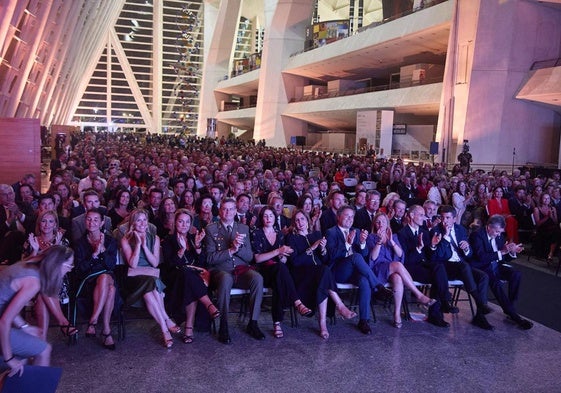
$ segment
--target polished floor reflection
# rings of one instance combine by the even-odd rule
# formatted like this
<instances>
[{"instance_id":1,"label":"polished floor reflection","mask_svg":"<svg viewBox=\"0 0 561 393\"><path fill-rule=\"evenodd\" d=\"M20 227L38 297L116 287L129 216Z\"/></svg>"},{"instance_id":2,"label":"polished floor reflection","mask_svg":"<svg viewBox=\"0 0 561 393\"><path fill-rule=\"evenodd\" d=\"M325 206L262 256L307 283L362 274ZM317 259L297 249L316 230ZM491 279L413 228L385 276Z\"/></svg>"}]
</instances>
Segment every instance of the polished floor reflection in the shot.
<instances>
[{"instance_id":1,"label":"polished floor reflection","mask_svg":"<svg viewBox=\"0 0 561 393\"><path fill-rule=\"evenodd\" d=\"M127 339L117 343L117 351L108 351L101 348L99 340L80 338L76 346L68 346L54 329L49 333L54 345L53 365L62 367L64 372L58 392L371 392L561 392L561 380L558 373L558 363L561 358L561 334L537 323L532 330L523 331L508 321L496 306L488 319L496 328L495 332L484 331L470 325L470 307L462 303L460 315L445 317L452 324L449 329L438 328L423 322L407 321L399 331L390 325L391 313L380 306L376 307L378 322L373 325L373 335L365 336L358 332L353 322L340 320L330 328L331 337L326 342L319 337L315 319L301 319L299 328L291 328L289 323L285 323L283 340L272 338L272 325L269 312L263 312L260 323L267 336L266 340L257 342L244 332L245 323L239 321L236 315L230 315L232 345L222 345L210 333L197 333L193 344L183 344L179 337L170 351L164 348L155 323L147 319L127 322Z\"/></svg>"}]
</instances>

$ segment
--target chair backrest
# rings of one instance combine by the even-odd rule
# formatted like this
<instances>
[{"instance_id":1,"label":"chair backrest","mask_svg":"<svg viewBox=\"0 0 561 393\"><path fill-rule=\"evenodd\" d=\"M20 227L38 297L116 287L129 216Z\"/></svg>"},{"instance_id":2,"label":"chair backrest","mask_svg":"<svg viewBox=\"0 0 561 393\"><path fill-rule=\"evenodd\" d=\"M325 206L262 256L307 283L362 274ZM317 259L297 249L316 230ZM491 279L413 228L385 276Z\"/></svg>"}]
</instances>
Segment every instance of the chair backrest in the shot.
<instances>
[{"instance_id":1,"label":"chair backrest","mask_svg":"<svg viewBox=\"0 0 561 393\"><path fill-rule=\"evenodd\" d=\"M253 214L256 216L258 216L259 213L262 208L263 207L267 205L263 204L255 204L253 208Z\"/></svg>"},{"instance_id":2,"label":"chair backrest","mask_svg":"<svg viewBox=\"0 0 561 393\"><path fill-rule=\"evenodd\" d=\"M285 204L283 207L283 213L286 217L290 219L296 209L296 206L294 205Z\"/></svg>"},{"instance_id":3,"label":"chair backrest","mask_svg":"<svg viewBox=\"0 0 561 393\"><path fill-rule=\"evenodd\" d=\"M358 180L355 178L345 178L344 177L343 182L346 187L354 187L358 184Z\"/></svg>"},{"instance_id":4,"label":"chair backrest","mask_svg":"<svg viewBox=\"0 0 561 393\"><path fill-rule=\"evenodd\" d=\"M362 182L363 185L367 191L371 190L375 190L377 185L376 182L372 181L369 181L367 180Z\"/></svg>"}]
</instances>

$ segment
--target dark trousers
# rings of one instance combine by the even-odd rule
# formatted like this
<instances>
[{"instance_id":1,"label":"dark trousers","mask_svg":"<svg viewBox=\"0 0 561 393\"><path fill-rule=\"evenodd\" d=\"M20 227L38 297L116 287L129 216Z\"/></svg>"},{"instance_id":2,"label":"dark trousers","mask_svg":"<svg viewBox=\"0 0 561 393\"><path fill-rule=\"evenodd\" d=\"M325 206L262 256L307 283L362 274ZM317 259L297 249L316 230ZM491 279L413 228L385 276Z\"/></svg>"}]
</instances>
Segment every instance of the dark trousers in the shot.
<instances>
[{"instance_id":1,"label":"dark trousers","mask_svg":"<svg viewBox=\"0 0 561 393\"><path fill-rule=\"evenodd\" d=\"M368 321L370 313L370 304L372 292L380 283L375 276L373 272L360 254L355 253L350 256L336 262L332 269L336 282L343 283L351 283L358 286L359 290L359 318Z\"/></svg>"},{"instance_id":2,"label":"dark trousers","mask_svg":"<svg viewBox=\"0 0 561 393\"><path fill-rule=\"evenodd\" d=\"M430 291L430 297L439 300L441 304L445 304L451 301L451 297L448 286L448 277L445 266L442 264L435 263L431 264L404 265L409 272L414 280L421 283L427 283L431 284Z\"/></svg>"},{"instance_id":3,"label":"dark trousers","mask_svg":"<svg viewBox=\"0 0 561 393\"><path fill-rule=\"evenodd\" d=\"M283 312L284 307L293 306L295 301L299 299L294 282L287 267L284 263L276 262L278 263L266 264L259 264L257 269L263 277L264 287L272 288L272 316L273 322L280 322L283 320L284 310Z\"/></svg>"},{"instance_id":4,"label":"dark trousers","mask_svg":"<svg viewBox=\"0 0 561 393\"><path fill-rule=\"evenodd\" d=\"M501 264L494 264L484 271L488 277L490 287L499 304L502 308L505 314L510 315L516 314L514 303L518 300L519 291L521 279L521 273L509 266L505 266ZM508 295L503 288L503 281L508 281Z\"/></svg>"},{"instance_id":5,"label":"dark trousers","mask_svg":"<svg viewBox=\"0 0 561 393\"><path fill-rule=\"evenodd\" d=\"M454 280L462 280L464 284L464 288L474 299L478 308L487 303L487 288L489 284L489 279L486 273L478 269L472 267L465 262L452 262L448 261L444 264L449 279Z\"/></svg>"}]
</instances>

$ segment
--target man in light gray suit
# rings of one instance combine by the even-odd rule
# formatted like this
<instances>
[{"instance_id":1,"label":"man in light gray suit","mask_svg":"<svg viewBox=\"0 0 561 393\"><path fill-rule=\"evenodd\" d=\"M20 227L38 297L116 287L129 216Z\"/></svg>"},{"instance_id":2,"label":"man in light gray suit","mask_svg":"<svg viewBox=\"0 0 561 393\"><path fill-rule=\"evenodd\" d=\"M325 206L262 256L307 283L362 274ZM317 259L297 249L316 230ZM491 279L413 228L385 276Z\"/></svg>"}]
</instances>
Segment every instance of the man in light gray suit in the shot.
<instances>
[{"instance_id":1,"label":"man in light gray suit","mask_svg":"<svg viewBox=\"0 0 561 393\"><path fill-rule=\"evenodd\" d=\"M207 225L205 240L208 264L211 274L211 286L217 290L217 301L221 314L219 334L219 341L228 345L231 341L228 329L228 315L230 299L230 291L232 287L236 287L250 290L250 307L251 319L247 327L247 333L256 339L261 340L265 338L258 326L257 321L259 317L263 294L263 277L250 266L253 256L249 235L249 226L233 221L236 214L236 201L230 197L222 200L219 211L220 221Z\"/></svg>"}]
</instances>

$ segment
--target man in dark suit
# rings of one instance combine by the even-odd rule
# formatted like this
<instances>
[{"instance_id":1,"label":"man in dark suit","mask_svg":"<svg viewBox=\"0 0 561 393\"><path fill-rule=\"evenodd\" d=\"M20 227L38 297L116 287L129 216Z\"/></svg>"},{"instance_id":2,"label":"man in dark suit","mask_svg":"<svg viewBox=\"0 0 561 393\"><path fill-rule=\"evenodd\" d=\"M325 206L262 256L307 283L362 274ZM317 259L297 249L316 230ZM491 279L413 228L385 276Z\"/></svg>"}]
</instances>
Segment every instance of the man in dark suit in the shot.
<instances>
[{"instance_id":1,"label":"man in dark suit","mask_svg":"<svg viewBox=\"0 0 561 393\"><path fill-rule=\"evenodd\" d=\"M231 342L228 327L228 318L230 299L230 291L233 286L250 290L250 308L251 318L247 326L247 333L256 339L261 340L265 338L258 326L257 321L259 317L263 295L263 277L249 266L253 258L253 252L251 246L248 226L234 221L234 217L236 213L236 201L231 198L226 198L221 203L219 213L220 221L207 225L205 240L208 264L210 268L211 278L211 286L217 290L217 305L221 312L219 335L219 341L226 344Z\"/></svg>"},{"instance_id":2,"label":"man in dark suit","mask_svg":"<svg viewBox=\"0 0 561 393\"><path fill-rule=\"evenodd\" d=\"M283 214L284 202L283 198L279 196L275 196L277 197L272 197L270 201L270 205L274 208L275 212L277 215L277 221L274 225L274 229L281 231L285 234L288 233L290 226L290 219Z\"/></svg>"},{"instance_id":3,"label":"man in dark suit","mask_svg":"<svg viewBox=\"0 0 561 393\"><path fill-rule=\"evenodd\" d=\"M359 229L364 230L371 232L372 230L372 223L374 215L377 213L380 206L381 199L381 195L377 190L368 191L366 198L366 203L365 207L357 210L354 221L353 226Z\"/></svg>"},{"instance_id":4,"label":"man in dark suit","mask_svg":"<svg viewBox=\"0 0 561 393\"><path fill-rule=\"evenodd\" d=\"M298 200L302 195L304 191L304 184L305 182L303 177L299 176L295 176L292 181L292 186L287 187L283 192L283 197L286 204L296 205Z\"/></svg>"},{"instance_id":5,"label":"man in dark suit","mask_svg":"<svg viewBox=\"0 0 561 393\"><path fill-rule=\"evenodd\" d=\"M337 224L326 231L327 247L328 253L330 257L330 267L332 270L336 281L342 283L351 283L358 286L359 290L359 306L360 320L358 324L358 328L363 334L371 334L371 329L368 322L369 318L371 297L372 291L378 291L387 292L383 285L379 282L364 259L368 256L368 249L366 246L366 240L369 232L352 227L355 212L353 208L349 206L341 206L337 212Z\"/></svg>"},{"instance_id":6,"label":"man in dark suit","mask_svg":"<svg viewBox=\"0 0 561 393\"><path fill-rule=\"evenodd\" d=\"M441 219L441 224L433 228L430 233L431 239L432 261L435 263L440 263L444 264L448 277L453 280L458 279L463 281L465 290L472 296L475 301L477 309L476 314L472 320L472 324L486 330L493 330L494 328L487 320L485 316L490 310L487 305L487 288L489 280L486 274L482 271L472 267L468 264L468 260L473 256L473 252L468 241L467 231L461 225L455 224L456 216L456 211L454 207L447 205L443 205L439 207L439 212Z\"/></svg>"},{"instance_id":7,"label":"man in dark suit","mask_svg":"<svg viewBox=\"0 0 561 393\"><path fill-rule=\"evenodd\" d=\"M149 193L149 202L147 206L145 206L145 210L147 210L148 214L148 219L151 223L155 224L157 219L159 218L159 210L164 194L162 190L157 188L152 188Z\"/></svg>"},{"instance_id":8,"label":"man in dark suit","mask_svg":"<svg viewBox=\"0 0 561 393\"><path fill-rule=\"evenodd\" d=\"M400 198L405 202L407 206L410 206L417 202L418 191L413 184L411 176L408 175L403 178L403 183L398 187L398 191Z\"/></svg>"},{"instance_id":9,"label":"man in dark suit","mask_svg":"<svg viewBox=\"0 0 561 393\"><path fill-rule=\"evenodd\" d=\"M329 229L337 225L338 221L338 216L337 218L338 211L345 203L345 196L343 192L339 190L334 190L329 194L328 199L328 208L322 212L320 219L320 225L322 234L325 235Z\"/></svg>"},{"instance_id":10,"label":"man in dark suit","mask_svg":"<svg viewBox=\"0 0 561 393\"><path fill-rule=\"evenodd\" d=\"M249 212L250 204L251 197L245 193L240 193L236 198L236 205L237 209L236 214L234 220L243 224L248 225L250 229L255 227L255 223L257 218L253 213Z\"/></svg>"},{"instance_id":11,"label":"man in dark suit","mask_svg":"<svg viewBox=\"0 0 561 393\"><path fill-rule=\"evenodd\" d=\"M489 278L489 284L492 291L503 310L518 326L525 330L531 329L533 325L530 321L523 319L516 311L514 304L518 298L520 285L521 276L520 272L515 270L509 265L504 264L515 258L517 253L523 251L522 244L508 243L502 235L505 229L506 223L504 217L497 215L493 215L488 220L486 226L473 233L470 237L470 243L474 251L474 257L471 261L472 266L485 272ZM508 294L506 294L502 287L502 281L508 281Z\"/></svg>"},{"instance_id":12,"label":"man in dark suit","mask_svg":"<svg viewBox=\"0 0 561 393\"><path fill-rule=\"evenodd\" d=\"M430 297L440 300L440 311L436 310L429 310L428 322L441 327L447 327L450 325L443 320L442 312L451 313L457 313L459 309L450 304L451 297L448 288L448 278L444 264L432 262L430 258L430 247L431 241L428 230L422 227L425 217L424 209L418 205L412 205L409 210L408 214L409 222L398 234L398 238L404 253L404 265L416 282L427 283L431 284Z\"/></svg>"},{"instance_id":13,"label":"man in dark suit","mask_svg":"<svg viewBox=\"0 0 561 393\"><path fill-rule=\"evenodd\" d=\"M525 187L521 185L515 188L514 196L509 199L509 208L511 212L515 217L518 223L520 229L529 230L533 229L534 225L532 220L532 216L533 210L531 197L527 196Z\"/></svg>"},{"instance_id":14,"label":"man in dark suit","mask_svg":"<svg viewBox=\"0 0 561 393\"><path fill-rule=\"evenodd\" d=\"M399 199L394 202L394 214L390 221L390 227L393 233L397 234L405 225L405 219L406 205L405 201Z\"/></svg>"}]
</instances>

